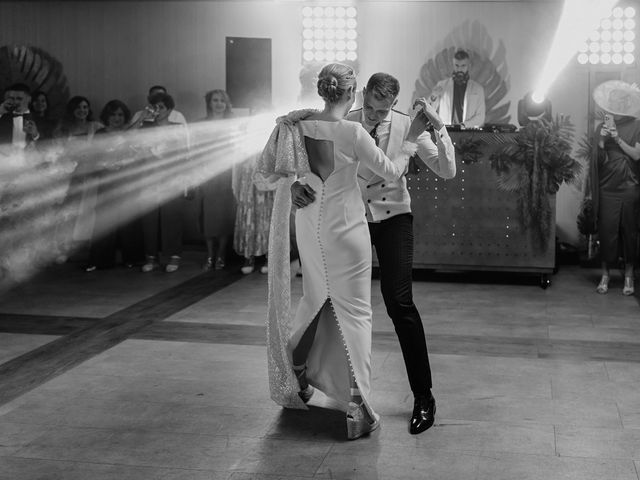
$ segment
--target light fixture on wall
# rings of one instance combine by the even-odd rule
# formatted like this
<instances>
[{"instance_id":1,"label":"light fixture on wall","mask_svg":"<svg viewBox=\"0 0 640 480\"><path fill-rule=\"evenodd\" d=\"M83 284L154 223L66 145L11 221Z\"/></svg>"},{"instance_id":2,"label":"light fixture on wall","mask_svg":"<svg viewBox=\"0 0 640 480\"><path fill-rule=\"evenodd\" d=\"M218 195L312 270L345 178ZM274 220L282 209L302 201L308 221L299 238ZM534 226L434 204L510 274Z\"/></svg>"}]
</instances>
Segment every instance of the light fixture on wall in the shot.
<instances>
[{"instance_id":1,"label":"light fixture on wall","mask_svg":"<svg viewBox=\"0 0 640 480\"><path fill-rule=\"evenodd\" d=\"M580 46L577 58L578 63L594 65L609 65L616 66L633 64L636 60L635 52L636 48L636 9L632 6L618 6L613 9L608 17L601 20L600 25L590 34L588 39Z\"/></svg>"},{"instance_id":2,"label":"light fixture on wall","mask_svg":"<svg viewBox=\"0 0 640 480\"><path fill-rule=\"evenodd\" d=\"M302 55L304 63L317 62L334 62L355 61L357 57L357 9L352 6L304 6L302 10Z\"/></svg>"}]
</instances>

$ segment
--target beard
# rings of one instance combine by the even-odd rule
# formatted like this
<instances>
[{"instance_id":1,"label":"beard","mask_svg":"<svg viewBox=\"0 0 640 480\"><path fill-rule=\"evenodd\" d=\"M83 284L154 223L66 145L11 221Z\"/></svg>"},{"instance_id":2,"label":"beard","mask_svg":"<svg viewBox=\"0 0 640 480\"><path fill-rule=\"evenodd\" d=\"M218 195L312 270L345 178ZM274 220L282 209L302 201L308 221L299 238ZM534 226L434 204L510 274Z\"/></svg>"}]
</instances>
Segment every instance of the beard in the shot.
<instances>
[{"instance_id":1,"label":"beard","mask_svg":"<svg viewBox=\"0 0 640 480\"><path fill-rule=\"evenodd\" d=\"M452 76L454 83L459 84L465 84L468 82L469 78L469 73L467 72L453 72Z\"/></svg>"}]
</instances>

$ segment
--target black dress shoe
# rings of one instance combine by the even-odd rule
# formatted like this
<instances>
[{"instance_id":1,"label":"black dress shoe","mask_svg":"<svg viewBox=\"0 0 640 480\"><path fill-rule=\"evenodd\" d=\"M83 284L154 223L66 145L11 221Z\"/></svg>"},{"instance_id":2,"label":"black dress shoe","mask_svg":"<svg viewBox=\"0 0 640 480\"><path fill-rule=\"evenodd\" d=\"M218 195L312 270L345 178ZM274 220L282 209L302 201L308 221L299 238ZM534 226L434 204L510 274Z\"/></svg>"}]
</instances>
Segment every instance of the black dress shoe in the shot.
<instances>
[{"instance_id":1,"label":"black dress shoe","mask_svg":"<svg viewBox=\"0 0 640 480\"><path fill-rule=\"evenodd\" d=\"M411 434L418 434L430 428L433 424L435 419L436 403L432 394L425 396L419 396L415 397L413 413L410 422L410 428L409 430Z\"/></svg>"}]
</instances>

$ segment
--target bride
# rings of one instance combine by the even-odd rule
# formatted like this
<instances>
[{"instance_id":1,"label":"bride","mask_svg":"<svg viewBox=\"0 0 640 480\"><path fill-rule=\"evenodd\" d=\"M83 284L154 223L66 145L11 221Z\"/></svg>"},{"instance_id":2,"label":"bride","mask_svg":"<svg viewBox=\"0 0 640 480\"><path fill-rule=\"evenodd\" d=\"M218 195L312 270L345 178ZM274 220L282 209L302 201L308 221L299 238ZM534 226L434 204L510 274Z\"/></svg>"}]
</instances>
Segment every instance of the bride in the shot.
<instances>
[{"instance_id":1,"label":"bride","mask_svg":"<svg viewBox=\"0 0 640 480\"><path fill-rule=\"evenodd\" d=\"M405 172L408 160L416 151L415 139L425 130L424 116L418 115L412 124L400 156L392 161L377 147L374 140L361 124L343 119L354 103L356 80L353 68L335 63L324 66L319 75L317 89L325 104L323 111L298 111L280 119L262 155L260 169L263 175L274 180L283 177L276 193L270 236L269 309L267 329L270 385L272 399L285 407L304 408L316 388L338 402L346 412L347 437L355 440L379 427L379 419L370 402L372 314L371 305L371 250L369 232L357 180L358 163L363 162L374 172L389 181L398 180ZM295 220L297 241L303 269L303 295L293 318L290 314L288 223L291 201L289 189L296 176L318 192L314 203L296 212Z\"/></svg>"}]
</instances>

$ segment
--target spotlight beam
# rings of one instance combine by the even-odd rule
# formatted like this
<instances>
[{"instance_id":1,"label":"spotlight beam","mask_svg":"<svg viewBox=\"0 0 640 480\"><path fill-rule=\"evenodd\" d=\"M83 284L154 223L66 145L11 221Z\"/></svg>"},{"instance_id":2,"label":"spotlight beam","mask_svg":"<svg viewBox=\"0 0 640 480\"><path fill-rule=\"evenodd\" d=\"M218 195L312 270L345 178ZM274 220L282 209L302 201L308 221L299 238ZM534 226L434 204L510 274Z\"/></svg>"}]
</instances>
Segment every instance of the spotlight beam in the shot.
<instances>
[{"instance_id":1,"label":"spotlight beam","mask_svg":"<svg viewBox=\"0 0 640 480\"><path fill-rule=\"evenodd\" d=\"M607 17L618 0L565 0L562 12L548 56L534 90L534 96L538 98L546 97L548 90L560 73L575 54L591 32L597 27L601 19Z\"/></svg>"}]
</instances>

